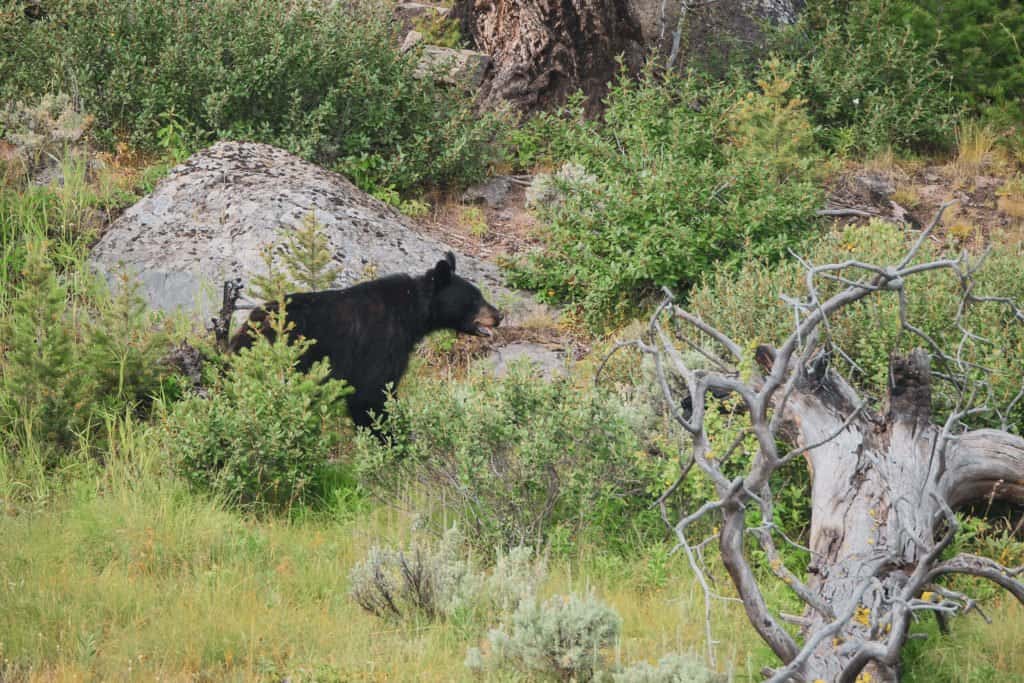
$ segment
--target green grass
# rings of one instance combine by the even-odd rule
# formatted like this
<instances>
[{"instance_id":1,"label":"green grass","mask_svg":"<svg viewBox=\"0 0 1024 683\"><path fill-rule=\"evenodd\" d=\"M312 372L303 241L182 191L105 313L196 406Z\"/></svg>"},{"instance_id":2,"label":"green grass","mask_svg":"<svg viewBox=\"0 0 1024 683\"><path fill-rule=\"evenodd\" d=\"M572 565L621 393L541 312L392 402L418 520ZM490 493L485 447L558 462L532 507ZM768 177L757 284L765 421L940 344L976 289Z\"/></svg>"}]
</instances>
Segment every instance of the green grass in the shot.
<instances>
[{"instance_id":1,"label":"green grass","mask_svg":"<svg viewBox=\"0 0 1024 683\"><path fill-rule=\"evenodd\" d=\"M189 492L181 482L165 473L164 454L156 451L145 426L113 420L106 466L69 464L61 473L44 477L29 462L0 451L0 533L5 550L0 556L0 658L13 680L281 680L471 680L463 664L466 648L484 641L487 629L457 623L390 625L365 613L348 597L347 573L375 542L405 543L410 533L411 515L353 500L290 520L246 517ZM609 657L615 662L654 661L671 651L704 651L703 597L683 558L667 558L662 547L640 549L629 559L582 547L574 557L554 561L544 594L594 591L623 615L623 636ZM985 605L998 624L990 628L974 617L956 620L952 637L934 637L910 650L908 681L1023 680L1024 654L1015 645L1024 631L1024 610L1001 597ZM773 662L737 604L721 602L713 607L719 669L733 672L736 681L759 680L758 669Z\"/></svg>"},{"instance_id":2,"label":"green grass","mask_svg":"<svg viewBox=\"0 0 1024 683\"><path fill-rule=\"evenodd\" d=\"M400 543L412 524L410 516L382 507L355 512L345 507L293 521L247 519L187 492L181 483L160 473L158 454L149 451L144 435L118 439L127 449L104 469L87 468L47 493L64 500L0 518L0 532L9 551L0 556L0 658L26 676L144 680L198 677L219 680L253 680L318 671L353 677L379 673L387 680L457 680L469 677L462 665L466 648L484 636L454 624L391 626L365 613L348 597L347 572L380 538ZM615 657L625 662L698 647L702 624L697 588L678 562L652 576L643 557L628 562L585 553L575 561L556 564L547 591L597 590L625 617L626 629ZM736 644L743 641L743 626L727 615L722 641L731 643L730 659L746 660ZM11 464L7 462L4 495L13 495Z\"/></svg>"},{"instance_id":3,"label":"green grass","mask_svg":"<svg viewBox=\"0 0 1024 683\"><path fill-rule=\"evenodd\" d=\"M99 171L90 171L86 159L79 155L69 154L59 163L62 182L36 186L19 179L7 185L0 183L0 313L6 310L24 262L26 242L48 239L51 245L51 257L57 267L74 279L76 271L88 273L83 266L89 244L96 239L101 228L120 208L128 206L138 198L134 191L136 184L152 186L154 174L164 174L168 166L160 164L145 172L132 167L123 167L112 162L101 166Z\"/></svg>"}]
</instances>

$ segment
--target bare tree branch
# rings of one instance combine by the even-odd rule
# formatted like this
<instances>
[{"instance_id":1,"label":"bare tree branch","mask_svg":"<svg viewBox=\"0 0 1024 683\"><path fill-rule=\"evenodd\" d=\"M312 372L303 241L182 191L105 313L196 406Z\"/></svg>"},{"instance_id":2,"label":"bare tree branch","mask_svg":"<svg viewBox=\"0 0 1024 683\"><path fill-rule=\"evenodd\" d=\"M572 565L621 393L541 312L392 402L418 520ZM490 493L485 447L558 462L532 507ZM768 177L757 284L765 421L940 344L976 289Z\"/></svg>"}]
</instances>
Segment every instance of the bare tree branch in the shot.
<instances>
[{"instance_id":1,"label":"bare tree branch","mask_svg":"<svg viewBox=\"0 0 1024 683\"><path fill-rule=\"evenodd\" d=\"M941 619L981 609L970 596L935 584L942 576L959 573L988 578L1024 602L1023 568L1009 569L990 559L969 555L939 561L959 530L954 510L972 501L999 499L1024 502L1024 439L1004 430L968 428L981 415L996 415L1005 426L1009 414L1024 398L1024 383L1005 409L994 407L993 372L971 350L990 341L968 325L970 306L1002 306L1012 319L1024 324L1024 309L1011 299L975 294L975 277L985 261L966 256L919 261L922 247L951 203L946 203L895 264L874 264L852 259L822 265L799 259L805 271L803 296L782 298L793 310L793 329L777 348L760 346L754 356L761 371L743 377L712 349L725 348L737 368L744 365L743 348L727 334L675 303L670 291L650 319L647 340L626 343L653 357L656 383L673 420L680 425L688 454L679 476L656 504L704 589L707 638L712 647L711 600L716 598L703 565L703 543L694 546L688 539L696 523L721 519L718 541L721 558L753 627L783 663L768 679L777 682L818 679L851 683L865 670L877 681L896 681L900 653L913 620L928 612ZM896 296L900 333L926 349L891 356L887 397L880 411L831 366L832 356L857 366L831 335L830 317L867 297ZM773 483L780 469L803 455L812 475L810 539L804 548L812 555L807 577L798 576L786 564L773 534L797 546L774 523ZM911 319L907 284L927 273L947 272L956 280L961 299L950 321L953 339L949 346ZM768 608L745 535L755 537L771 572L807 606L803 616L775 614ZM719 405L706 396L735 396L745 422L731 438L723 456L711 448L709 412ZM665 500L698 470L714 484L715 495L672 521ZM947 415L937 424L932 415L932 381L946 382ZM745 461L734 455L751 435L757 446ZM713 369L692 366L687 347L699 353ZM794 638L783 626L783 620L800 625L800 638ZM760 506L760 523L748 523L751 505ZM691 330L666 330L665 318ZM790 441L790 450L779 456L778 440ZM927 590L937 599L921 598Z\"/></svg>"}]
</instances>

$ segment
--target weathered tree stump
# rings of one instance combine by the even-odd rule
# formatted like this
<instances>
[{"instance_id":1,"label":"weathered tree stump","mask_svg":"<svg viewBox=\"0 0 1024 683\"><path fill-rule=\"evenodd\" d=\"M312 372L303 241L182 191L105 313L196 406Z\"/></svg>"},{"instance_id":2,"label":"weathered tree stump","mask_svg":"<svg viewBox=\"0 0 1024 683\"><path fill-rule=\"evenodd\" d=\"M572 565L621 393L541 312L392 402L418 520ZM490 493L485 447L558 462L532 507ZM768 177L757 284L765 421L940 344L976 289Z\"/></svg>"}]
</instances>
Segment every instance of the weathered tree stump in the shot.
<instances>
[{"instance_id":1,"label":"weathered tree stump","mask_svg":"<svg viewBox=\"0 0 1024 683\"><path fill-rule=\"evenodd\" d=\"M465 35L470 36L479 50L489 55L493 61L493 72L481 89L481 101L486 106L494 106L504 101L523 111L552 108L564 103L571 93L581 89L587 96L586 108L591 112L596 112L609 84L619 70L617 58L623 54L627 68L634 70L643 62L642 32L626 0L458 0L452 14L460 20Z\"/></svg>"},{"instance_id":2,"label":"weathered tree stump","mask_svg":"<svg viewBox=\"0 0 1024 683\"><path fill-rule=\"evenodd\" d=\"M755 353L756 371L740 372L749 356L737 342L667 298L651 319L647 338L625 343L653 356L665 403L686 435L690 454L676 482L660 500L662 512L705 589L709 644L711 591L687 531L697 520L716 516L721 557L752 626L783 664L765 674L771 683L814 682L899 681L900 656L913 619L932 614L940 621L978 607L969 596L943 586L940 579L953 573L987 578L1024 603L1024 567L1003 567L997 560L966 553L943 559L959 527L953 512L979 500L1024 503L1024 438L1009 431L1010 410L1024 398L1024 385L1006 407L990 402L989 371L963 355L969 340L982 338L965 326L963 314L970 306L1001 306L1010 320L1024 324L1024 307L1008 298L976 295L974 277L982 263L966 255L920 263L917 252L939 221L946 204L897 264L881 265L856 261L806 266L806 297L792 300L800 307L794 330L777 349L763 344ZM929 348L891 357L886 401L874 409L829 362L844 353L826 334L828 317L863 300L884 295L898 298L902 331ZM774 523L773 476L796 458L806 459L811 472L810 564L804 577L788 568L775 540L793 543ZM950 353L909 320L905 284L925 272L950 272L961 285L957 324L962 336ZM722 468L744 440L738 437L724 454L713 451L705 419L709 395L738 397L749 425L742 434L757 441L756 452L740 474ZM806 606L802 616L785 615L770 610L751 556L749 538L755 538L775 579L786 585ZM665 499L694 469L713 481L716 495L676 522L669 520ZM932 379L946 381L954 406L940 423L932 413ZM688 365L680 347L699 348L714 370ZM1003 429L972 428L973 417L998 416ZM819 280L844 286L826 299L819 295ZM795 638L783 625L783 621L798 623L802 632ZM779 448L780 438L793 446L787 453ZM714 344L697 345L693 334ZM665 314L674 319L670 329L663 322Z\"/></svg>"}]
</instances>

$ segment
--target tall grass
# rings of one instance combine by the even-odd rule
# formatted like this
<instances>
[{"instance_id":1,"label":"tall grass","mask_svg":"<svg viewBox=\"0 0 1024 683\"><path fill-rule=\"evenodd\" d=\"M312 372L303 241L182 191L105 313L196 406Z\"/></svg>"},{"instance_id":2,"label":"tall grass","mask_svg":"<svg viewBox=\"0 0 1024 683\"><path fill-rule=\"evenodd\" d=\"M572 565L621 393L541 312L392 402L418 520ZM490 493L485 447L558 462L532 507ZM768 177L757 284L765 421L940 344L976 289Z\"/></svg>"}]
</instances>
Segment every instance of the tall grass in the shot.
<instances>
[{"instance_id":1,"label":"tall grass","mask_svg":"<svg viewBox=\"0 0 1024 683\"><path fill-rule=\"evenodd\" d=\"M133 186L138 178L137 170L111 165L92 170L83 155L69 154L61 159L59 166L59 182L42 185L20 182L0 186L0 312L6 310L25 259L25 243L47 239L51 244L50 254L58 269L74 277L75 272L88 273L86 269L80 268L87 254L87 247L118 209L134 201Z\"/></svg>"},{"instance_id":2,"label":"tall grass","mask_svg":"<svg viewBox=\"0 0 1024 683\"><path fill-rule=\"evenodd\" d=\"M993 152L1000 137L993 128L973 119L964 121L956 127L957 156L953 164L956 179L961 183L973 183L975 177L982 173L993 164Z\"/></svg>"},{"instance_id":3,"label":"tall grass","mask_svg":"<svg viewBox=\"0 0 1024 683\"><path fill-rule=\"evenodd\" d=\"M12 680L282 680L472 680L463 663L466 647L479 645L486 634L451 623L388 625L365 613L348 597L347 572L374 543L407 537L413 516L386 507L342 505L298 518L253 520L191 492L165 468L167 454L157 450L149 428L126 418L110 417L104 425L108 447L104 466L73 464L55 477L21 458L16 465L0 451L0 537L5 541L0 563L0 659ZM639 660L655 661L667 652L705 651L703 597L682 558L668 556L665 546L639 548L628 559L589 547L553 566L543 594L595 591L624 618L623 634L612 660L625 665ZM1013 640L1024 628L1024 609L998 599L987 607L1002 626L993 629L969 618L953 622L953 636L935 636L908 656L910 681L1021 680L1024 656ZM774 662L749 626L740 604L716 601L713 616L719 668L732 673L735 681L759 680L759 669Z\"/></svg>"},{"instance_id":4,"label":"tall grass","mask_svg":"<svg viewBox=\"0 0 1024 683\"><path fill-rule=\"evenodd\" d=\"M64 485L60 499L40 508L26 507L0 519L0 533L8 550L0 556L0 659L27 675L54 675L59 679L84 674L102 679L153 680L157 677L249 680L288 676L301 680L316 672L394 680L459 680L469 677L462 665L466 647L485 634L466 633L449 624L390 627L363 612L347 595L347 571L381 537L394 539L408 533L412 517L386 508L369 509L354 517L339 509L297 520L256 522L225 510L212 499L192 496L180 482L164 473L163 459L145 429L129 420L113 419L108 424L109 457L105 467L90 469ZM618 654L625 662L694 647L692 635L700 632L701 610L685 608L693 596L692 581L675 565L656 583L648 582L642 561L604 565L598 561L563 565L553 578L548 591L610 585L609 597L626 619L627 633ZM0 496L38 479L26 468L12 474L10 461L0 461Z\"/></svg>"}]
</instances>

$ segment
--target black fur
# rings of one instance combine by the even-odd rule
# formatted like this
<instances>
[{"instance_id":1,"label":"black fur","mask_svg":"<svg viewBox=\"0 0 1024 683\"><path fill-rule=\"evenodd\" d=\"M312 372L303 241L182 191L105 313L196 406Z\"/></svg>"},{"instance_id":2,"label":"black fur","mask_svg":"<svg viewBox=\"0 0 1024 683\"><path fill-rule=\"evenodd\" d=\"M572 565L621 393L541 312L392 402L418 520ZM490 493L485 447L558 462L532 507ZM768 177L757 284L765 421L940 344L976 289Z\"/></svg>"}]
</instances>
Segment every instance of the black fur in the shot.
<instances>
[{"instance_id":1,"label":"black fur","mask_svg":"<svg viewBox=\"0 0 1024 683\"><path fill-rule=\"evenodd\" d=\"M291 294L287 296L287 317L294 325L291 336L299 335L317 341L302 358L299 368L305 371L316 361L326 358L330 361L332 377L345 380L356 389L347 399L350 416L357 425L368 426L372 423L371 411L379 414L384 408L386 386L390 383L397 387L407 367L410 355L416 344L432 331L446 329L484 336L501 321L501 313L485 300L477 287L455 274L455 256L449 252L435 267L421 276L393 275L344 289ZM249 321L258 325L260 334L273 337L266 315L277 307L271 304L252 311ZM253 340L247 324L231 340L228 350L235 352L251 345Z\"/></svg>"}]
</instances>

